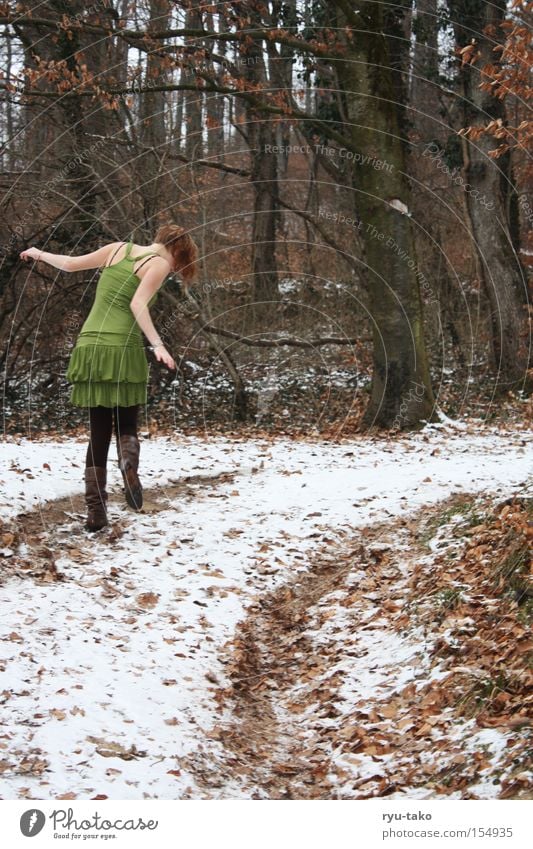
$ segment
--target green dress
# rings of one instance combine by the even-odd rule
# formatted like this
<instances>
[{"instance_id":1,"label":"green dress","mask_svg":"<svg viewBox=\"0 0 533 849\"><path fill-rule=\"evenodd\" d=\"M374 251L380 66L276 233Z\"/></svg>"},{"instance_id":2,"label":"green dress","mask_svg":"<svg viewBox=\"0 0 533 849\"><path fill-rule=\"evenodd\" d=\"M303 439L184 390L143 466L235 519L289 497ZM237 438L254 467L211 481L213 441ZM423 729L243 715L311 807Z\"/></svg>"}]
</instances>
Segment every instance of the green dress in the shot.
<instances>
[{"instance_id":1,"label":"green dress","mask_svg":"<svg viewBox=\"0 0 533 849\"><path fill-rule=\"evenodd\" d=\"M117 263L104 267L98 281L93 306L81 329L69 361L66 377L72 385L70 401L73 405L81 407L102 406L106 407L127 406L146 403L149 368L143 344L142 332L130 309L130 303L140 281L132 266L141 258L158 254L151 252L134 257L130 256L133 242L128 242L125 256ZM148 302L149 308L158 296L157 291Z\"/></svg>"}]
</instances>

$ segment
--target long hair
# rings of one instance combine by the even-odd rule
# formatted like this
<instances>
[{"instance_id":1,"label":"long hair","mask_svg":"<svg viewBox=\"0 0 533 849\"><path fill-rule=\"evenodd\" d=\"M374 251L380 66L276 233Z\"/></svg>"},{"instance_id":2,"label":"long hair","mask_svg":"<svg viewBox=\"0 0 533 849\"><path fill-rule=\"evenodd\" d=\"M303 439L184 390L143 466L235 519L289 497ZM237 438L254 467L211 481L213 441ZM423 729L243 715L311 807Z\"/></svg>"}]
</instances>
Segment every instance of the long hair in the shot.
<instances>
[{"instance_id":1,"label":"long hair","mask_svg":"<svg viewBox=\"0 0 533 849\"><path fill-rule=\"evenodd\" d=\"M163 244L173 257L174 263L174 271L179 272L187 285L193 282L197 276L198 270L197 265L198 249L195 243L189 234L185 229L178 225L168 223L162 225L158 228L154 238L154 242Z\"/></svg>"}]
</instances>

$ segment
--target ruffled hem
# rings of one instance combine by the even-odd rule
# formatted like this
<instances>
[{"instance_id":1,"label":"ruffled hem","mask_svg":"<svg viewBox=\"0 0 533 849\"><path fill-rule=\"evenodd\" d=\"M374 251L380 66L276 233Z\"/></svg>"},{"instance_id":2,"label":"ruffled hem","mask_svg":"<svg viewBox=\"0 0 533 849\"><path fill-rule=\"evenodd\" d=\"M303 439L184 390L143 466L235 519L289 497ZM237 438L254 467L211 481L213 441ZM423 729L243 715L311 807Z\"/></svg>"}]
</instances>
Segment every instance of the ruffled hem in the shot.
<instances>
[{"instance_id":1,"label":"ruffled hem","mask_svg":"<svg viewBox=\"0 0 533 849\"><path fill-rule=\"evenodd\" d=\"M110 381L105 383L87 382L75 383L71 389L70 402L73 406L86 407L100 406L109 407L122 406L145 405L147 401L147 383L116 382Z\"/></svg>"},{"instance_id":2,"label":"ruffled hem","mask_svg":"<svg viewBox=\"0 0 533 849\"><path fill-rule=\"evenodd\" d=\"M71 383L92 383L109 382L123 384L140 384L147 382L149 373L148 363L144 350L141 346L104 345L96 343L76 346L72 352L66 374L67 380Z\"/></svg>"}]
</instances>

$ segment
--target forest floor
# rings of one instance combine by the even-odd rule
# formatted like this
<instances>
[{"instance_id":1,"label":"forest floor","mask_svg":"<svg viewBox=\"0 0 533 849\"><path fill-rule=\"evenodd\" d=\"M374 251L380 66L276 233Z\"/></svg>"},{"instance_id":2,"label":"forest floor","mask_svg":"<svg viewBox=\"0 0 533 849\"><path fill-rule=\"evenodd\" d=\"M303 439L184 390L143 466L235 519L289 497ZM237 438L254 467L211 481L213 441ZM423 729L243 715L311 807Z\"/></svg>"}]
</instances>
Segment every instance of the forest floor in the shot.
<instances>
[{"instance_id":1,"label":"forest floor","mask_svg":"<svg viewBox=\"0 0 533 849\"><path fill-rule=\"evenodd\" d=\"M110 525L95 535L85 532L82 482L85 441L13 438L2 442L0 550L0 651L2 722L0 729L0 797L41 799L354 798L531 798L532 699L531 694L531 571L533 435L526 431L432 425L417 434L390 439L359 436L336 441L175 436L141 441L141 465L146 505L138 515L125 506L113 448L109 459Z\"/></svg>"}]
</instances>

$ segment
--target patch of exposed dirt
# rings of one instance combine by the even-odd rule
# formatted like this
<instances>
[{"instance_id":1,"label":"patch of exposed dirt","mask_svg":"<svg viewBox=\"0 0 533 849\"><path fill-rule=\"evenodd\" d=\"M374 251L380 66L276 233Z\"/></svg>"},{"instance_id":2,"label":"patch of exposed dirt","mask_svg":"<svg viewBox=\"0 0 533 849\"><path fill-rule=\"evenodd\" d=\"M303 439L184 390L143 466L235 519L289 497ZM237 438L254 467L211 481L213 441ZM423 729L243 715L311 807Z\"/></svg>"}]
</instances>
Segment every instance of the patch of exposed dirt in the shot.
<instances>
[{"instance_id":1,"label":"patch of exposed dirt","mask_svg":"<svg viewBox=\"0 0 533 849\"><path fill-rule=\"evenodd\" d=\"M90 563L94 555L92 542L95 536L111 544L122 535L128 523L135 520L136 512L126 505L122 487L108 487L108 509L111 515L115 506L119 506L123 512L116 521L110 516L110 524L94 534L84 529L86 511L83 490L76 494L51 500L36 508L18 514L7 522L0 522L0 543L7 553L0 561L0 580L4 581L14 576L25 577L44 583L66 580L65 576L56 568L56 560L66 555L80 563ZM170 509L174 498L195 499L199 489L210 488L233 481L238 473L232 472L222 472L214 475L191 475L170 481L162 486L144 488L142 514L153 514ZM64 539L65 525L68 525L68 538Z\"/></svg>"},{"instance_id":2,"label":"patch of exposed dirt","mask_svg":"<svg viewBox=\"0 0 533 849\"><path fill-rule=\"evenodd\" d=\"M259 598L226 647L225 660L230 686L217 690L219 707L231 711L232 721L218 724L210 733L222 742L227 752L226 763L213 769L197 755L195 767L208 796L216 795L217 789L230 782L248 790L251 798L292 799L373 798L415 792L418 798L481 798L475 788L488 780L499 787L498 798L530 798L531 783L526 772L532 738L523 700L517 699L513 736L508 737L506 754L495 768L483 745L469 755L464 750L464 737L456 729L465 728L462 698L470 690L471 679L457 681L452 668L453 701L446 697L446 682L431 676L445 656L437 640L427 666L420 665L420 682L410 681L391 696L375 695L357 700L346 708L342 706L344 671L356 666L361 655L359 623L391 631L399 641L417 624L422 604L419 591L425 579L441 585L428 556L428 539L453 516L460 516L468 502L481 512L495 509L490 500L462 494L408 517L361 529L353 539L326 546L314 559L311 571L299 574L281 587ZM332 598L348 611L354 611L354 628L317 644L315 637L333 615ZM431 600L425 607L427 635L446 623L447 611ZM515 636L527 637L527 626L516 621L519 611L513 600L501 599L500 619L513 617ZM486 715L491 705L481 704L473 731L492 726ZM462 574L463 582L476 584L479 574ZM459 569L465 552L459 533L458 558ZM355 588L349 577L355 572L364 574ZM478 623L485 640L483 611L480 606ZM336 762L335 754L343 754L345 767ZM511 695L502 695L503 703L512 704ZM474 543L469 533L466 556ZM440 555L439 566L447 580ZM365 609L371 618L360 618Z\"/></svg>"},{"instance_id":3,"label":"patch of exposed dirt","mask_svg":"<svg viewBox=\"0 0 533 849\"><path fill-rule=\"evenodd\" d=\"M215 765L201 748L182 762L193 772L206 798L227 798L225 787L240 786L251 799L360 799L415 794L417 798L484 798L476 788L489 777L498 786L497 798L532 798L528 766L531 760L530 699L522 691L528 649L528 623L511 592L525 592L525 553L532 528L519 499L497 507L490 499L462 493L411 515L349 532L338 531L313 557L311 569L297 571L287 583L252 600L248 613L221 654L229 684L213 690L222 718L206 735L222 743L225 757ZM14 553L4 561L0 574L5 578L15 575L44 583L67 579L57 571L56 559L66 555L83 563L92 560L94 536L83 529L84 501L82 492L21 514L0 528L2 544ZM385 631L394 642L408 644L414 629L422 625L427 641L418 674L388 693L369 687L352 697L345 692L346 677L374 671L364 659L374 635L378 644ZM168 510L174 498L195 499L199 489L233 481L233 471L214 475L194 475L145 490L145 514ZM506 749L495 768L485 748L464 752L465 738L456 732L465 719L465 703L477 728L495 728L509 733ZM112 545L136 514L124 505L123 515L97 535ZM498 665L518 645L523 648L523 665L513 662L513 680L498 679ZM472 673L475 653L476 675L497 683L472 706ZM448 634L461 635L465 619L470 635L459 658ZM118 488L110 490L110 506L124 498ZM490 644L490 632L501 634L500 646ZM341 626L330 627L340 614L347 617ZM487 642L487 651L479 652L479 637ZM377 663L385 668L390 661L382 654ZM465 600L456 593L459 577ZM441 530L437 549L432 545ZM496 573L502 581L489 581Z\"/></svg>"}]
</instances>

